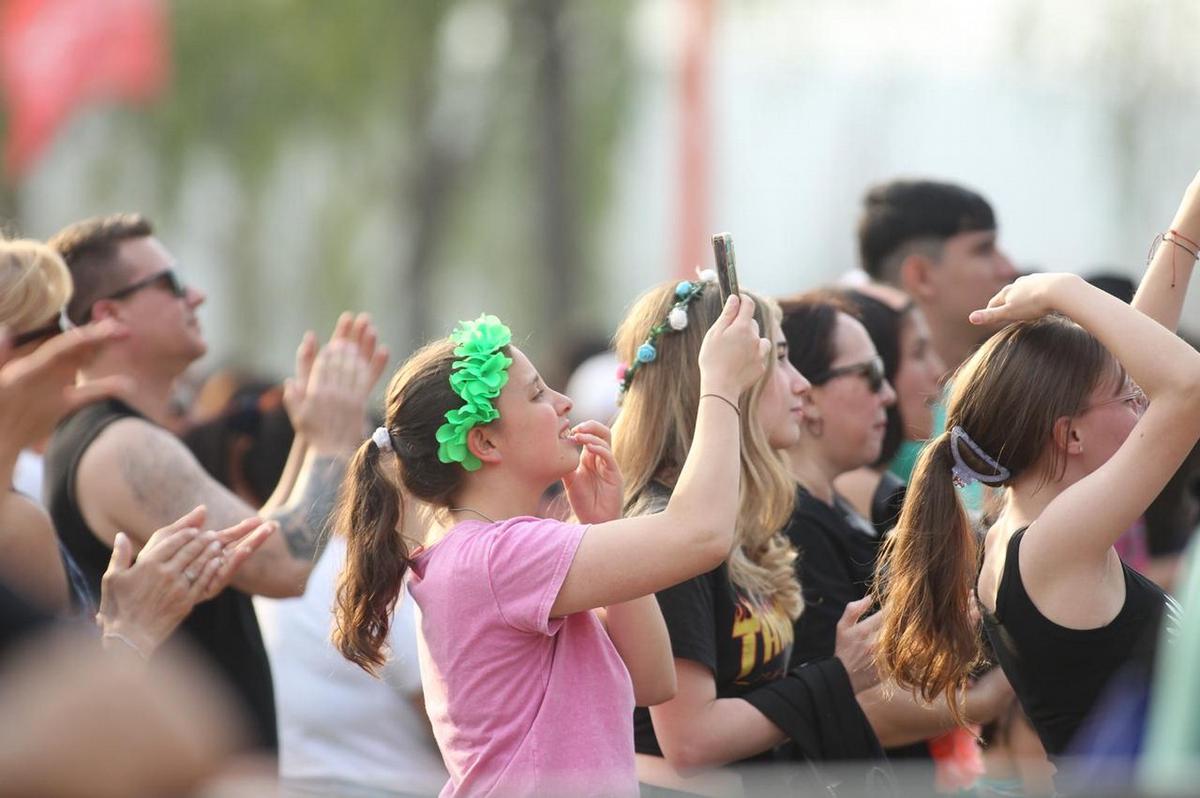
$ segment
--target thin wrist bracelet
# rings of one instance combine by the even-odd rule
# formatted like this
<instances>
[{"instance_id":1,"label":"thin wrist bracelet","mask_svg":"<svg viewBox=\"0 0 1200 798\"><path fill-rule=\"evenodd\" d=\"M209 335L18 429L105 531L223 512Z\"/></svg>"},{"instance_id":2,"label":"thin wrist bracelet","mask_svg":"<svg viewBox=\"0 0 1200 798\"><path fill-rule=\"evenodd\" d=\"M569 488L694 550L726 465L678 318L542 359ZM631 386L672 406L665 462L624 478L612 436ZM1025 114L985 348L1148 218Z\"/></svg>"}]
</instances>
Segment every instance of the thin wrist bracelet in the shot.
<instances>
[{"instance_id":1,"label":"thin wrist bracelet","mask_svg":"<svg viewBox=\"0 0 1200 798\"><path fill-rule=\"evenodd\" d=\"M740 417L740 408L733 402L727 398L717 393L705 393L700 396L700 399L711 397L719 399L733 409L736 414Z\"/></svg>"}]
</instances>

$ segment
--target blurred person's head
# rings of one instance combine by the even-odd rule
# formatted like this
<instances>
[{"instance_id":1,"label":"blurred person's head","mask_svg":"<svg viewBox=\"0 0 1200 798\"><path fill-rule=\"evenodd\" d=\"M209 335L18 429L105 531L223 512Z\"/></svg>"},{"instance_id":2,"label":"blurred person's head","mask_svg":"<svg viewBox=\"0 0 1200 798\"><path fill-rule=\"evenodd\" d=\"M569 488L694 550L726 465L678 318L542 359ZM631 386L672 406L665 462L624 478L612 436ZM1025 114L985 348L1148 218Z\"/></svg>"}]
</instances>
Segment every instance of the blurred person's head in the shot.
<instances>
[{"instance_id":1,"label":"blurred person's head","mask_svg":"<svg viewBox=\"0 0 1200 798\"><path fill-rule=\"evenodd\" d=\"M858 229L859 250L863 269L873 280L902 289L918 303L931 327L937 349L951 370L996 329L969 324L969 312L983 307L1000 288L1017 278L1016 268L997 244L997 224L992 207L980 194L955 184L921 180L898 180L873 187L866 195Z\"/></svg>"},{"instance_id":2,"label":"blurred person's head","mask_svg":"<svg viewBox=\"0 0 1200 798\"><path fill-rule=\"evenodd\" d=\"M54 250L39 242L30 240L7 240L0 238L0 326L6 327L17 343L18 352L29 350L60 332L60 313L72 295L72 280L66 265Z\"/></svg>"},{"instance_id":3,"label":"blurred person's head","mask_svg":"<svg viewBox=\"0 0 1200 798\"><path fill-rule=\"evenodd\" d=\"M669 323L681 285L671 281L652 288L636 301L619 326L615 338L616 355L623 363L632 363L654 327L668 323L669 328L656 338L654 359L640 366L627 386L614 430L613 451L624 477L627 508L634 508L654 482L673 489L693 441L700 398L699 352L705 333L720 315L723 307L717 286L709 282L685 310L686 326L679 330ZM734 549L728 561L731 580L764 605L775 604L792 617L798 616L802 603L793 568L794 550L780 532L790 518L794 505L795 490L778 450L799 440L803 409L802 394L809 384L788 362L786 343L780 330L778 305L770 299L743 290L756 303L755 318L763 335L773 342L768 368L758 382L741 397L741 487Z\"/></svg>"},{"instance_id":4,"label":"blurred person's head","mask_svg":"<svg viewBox=\"0 0 1200 798\"><path fill-rule=\"evenodd\" d=\"M618 410L615 376L618 368L618 358L612 351L606 350L589 356L573 370L565 386L565 393L571 397L574 404L571 414L572 423L577 424L587 420L595 420L611 427Z\"/></svg>"},{"instance_id":5,"label":"blurred person's head","mask_svg":"<svg viewBox=\"0 0 1200 798\"><path fill-rule=\"evenodd\" d=\"M888 408L895 404L896 395L886 376L884 363L862 322L852 315L852 309L831 292L816 291L780 300L783 315L781 327L788 344L790 361L810 380L800 439L787 449L794 465L800 457L812 467L804 470L831 483L839 475L879 461L888 427Z\"/></svg>"},{"instance_id":6,"label":"blurred person's head","mask_svg":"<svg viewBox=\"0 0 1200 798\"><path fill-rule=\"evenodd\" d=\"M109 317L120 321L130 332L122 347L126 355L124 365L177 375L207 351L195 312L205 299L204 293L183 283L172 256L154 235L151 224L143 217L132 213L82 220L61 230L48 242L68 264L76 289L66 311L71 323L78 324Z\"/></svg>"},{"instance_id":7,"label":"blurred person's head","mask_svg":"<svg viewBox=\"0 0 1200 798\"><path fill-rule=\"evenodd\" d=\"M43 633L26 635L0 659L0 781L4 795L113 797L209 794L206 786L226 770L247 741L247 724L243 709L213 672L211 660L178 641L157 651L151 668L98 649L99 642L68 623ZM262 766L242 755L237 762L241 771Z\"/></svg>"},{"instance_id":8,"label":"blurred person's head","mask_svg":"<svg viewBox=\"0 0 1200 798\"><path fill-rule=\"evenodd\" d=\"M887 467L905 440L924 441L932 436L934 422L932 405L940 393L940 379L946 367L931 345L928 329L922 312L905 293L889 286L872 284L856 289L841 290L836 293L863 325L883 361L885 378L891 383L896 394L896 402L887 408L887 427L879 457L872 465L878 468Z\"/></svg>"},{"instance_id":9,"label":"blurred person's head","mask_svg":"<svg viewBox=\"0 0 1200 798\"><path fill-rule=\"evenodd\" d=\"M244 375L231 370L223 370L212 375L201 388L200 395L227 393L219 406L210 405L192 426L182 433L181 438L209 474L252 506L262 506L271 495L283 472L294 437L294 431L282 402L282 388L276 383Z\"/></svg>"}]
</instances>

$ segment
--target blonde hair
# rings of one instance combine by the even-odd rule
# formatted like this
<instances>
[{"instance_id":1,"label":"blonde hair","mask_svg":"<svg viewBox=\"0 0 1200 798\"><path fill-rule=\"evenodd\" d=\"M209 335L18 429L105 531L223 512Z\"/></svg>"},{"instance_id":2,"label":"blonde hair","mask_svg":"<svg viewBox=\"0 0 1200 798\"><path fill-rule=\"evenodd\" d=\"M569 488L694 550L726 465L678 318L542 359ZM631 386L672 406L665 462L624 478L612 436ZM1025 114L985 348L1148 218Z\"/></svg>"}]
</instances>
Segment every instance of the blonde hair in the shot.
<instances>
[{"instance_id":1,"label":"blonde hair","mask_svg":"<svg viewBox=\"0 0 1200 798\"><path fill-rule=\"evenodd\" d=\"M638 370L624 397L622 408L614 428L614 452L625 480L626 511L643 501L652 481L673 487L693 441L700 394L700 373L697 358L704 335L723 309L717 289L711 286L688 307L689 324L683 331L667 331L656 340L656 360ZM772 448L756 416L758 398L771 377L774 362L773 347L766 374L740 399L742 436L740 505L735 533L736 544L728 560L731 581L761 605L775 604L795 620L804 606L794 567L797 552L782 532L794 509L795 487L780 453ZM637 300L616 332L615 349L622 362L630 363L652 327L663 322L675 301L675 282L658 285ZM755 316L764 335L780 321L780 309L774 301L751 294L757 305Z\"/></svg>"},{"instance_id":2,"label":"blonde hair","mask_svg":"<svg viewBox=\"0 0 1200 798\"><path fill-rule=\"evenodd\" d=\"M28 331L48 322L60 312L72 295L73 287L71 275L61 257L45 244L31 240L0 240L0 322L14 334Z\"/></svg>"}]
</instances>

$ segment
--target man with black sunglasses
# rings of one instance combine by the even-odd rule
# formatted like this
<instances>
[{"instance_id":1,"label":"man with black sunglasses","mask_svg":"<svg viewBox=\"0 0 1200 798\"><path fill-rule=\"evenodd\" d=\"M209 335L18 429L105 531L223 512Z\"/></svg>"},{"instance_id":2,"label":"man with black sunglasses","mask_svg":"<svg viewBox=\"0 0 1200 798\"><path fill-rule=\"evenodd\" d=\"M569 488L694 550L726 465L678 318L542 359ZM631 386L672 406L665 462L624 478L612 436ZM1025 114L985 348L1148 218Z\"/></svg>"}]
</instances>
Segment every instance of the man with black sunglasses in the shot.
<instances>
[{"instance_id":1,"label":"man with black sunglasses","mask_svg":"<svg viewBox=\"0 0 1200 798\"><path fill-rule=\"evenodd\" d=\"M114 318L128 330L127 338L110 347L82 374L85 381L115 374L131 377L137 388L128 402L108 400L88 405L64 421L56 431L46 454L46 500L61 539L97 589L117 533L159 528L201 504L206 508L209 526L220 528L257 512L206 473L183 443L165 428L173 383L207 349L196 314L205 294L181 282L170 254L141 215L120 215L82 221L63 230L49 241L70 268L76 288L66 313L72 323ZM363 438L365 403L387 360L368 319L344 314L330 343L319 350L311 333L301 344L295 376L284 397L297 434L288 469L271 499L257 513L278 522L280 529L242 564L231 588L195 608L180 629L205 652L239 693L256 726L259 745L273 749L276 743L275 716L269 665L248 593L280 597L302 595L309 574L324 545L327 521L350 454Z\"/></svg>"}]
</instances>

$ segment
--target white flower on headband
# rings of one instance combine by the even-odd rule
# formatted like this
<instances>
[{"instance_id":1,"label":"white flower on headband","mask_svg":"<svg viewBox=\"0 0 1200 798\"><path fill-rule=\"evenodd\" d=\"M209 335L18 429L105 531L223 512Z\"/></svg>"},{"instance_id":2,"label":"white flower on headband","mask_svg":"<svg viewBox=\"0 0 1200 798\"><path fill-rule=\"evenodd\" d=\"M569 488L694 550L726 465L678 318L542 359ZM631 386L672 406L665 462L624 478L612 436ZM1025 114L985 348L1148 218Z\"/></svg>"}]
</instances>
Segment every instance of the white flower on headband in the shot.
<instances>
[{"instance_id":1,"label":"white flower on headband","mask_svg":"<svg viewBox=\"0 0 1200 798\"><path fill-rule=\"evenodd\" d=\"M686 308L676 306L669 312L667 320L669 325L673 330L678 331L684 330L688 325L688 317Z\"/></svg>"},{"instance_id":2,"label":"white flower on headband","mask_svg":"<svg viewBox=\"0 0 1200 798\"><path fill-rule=\"evenodd\" d=\"M697 266L696 273L700 281L708 283L714 283L718 281L718 276L716 270L709 268L701 269Z\"/></svg>"}]
</instances>

